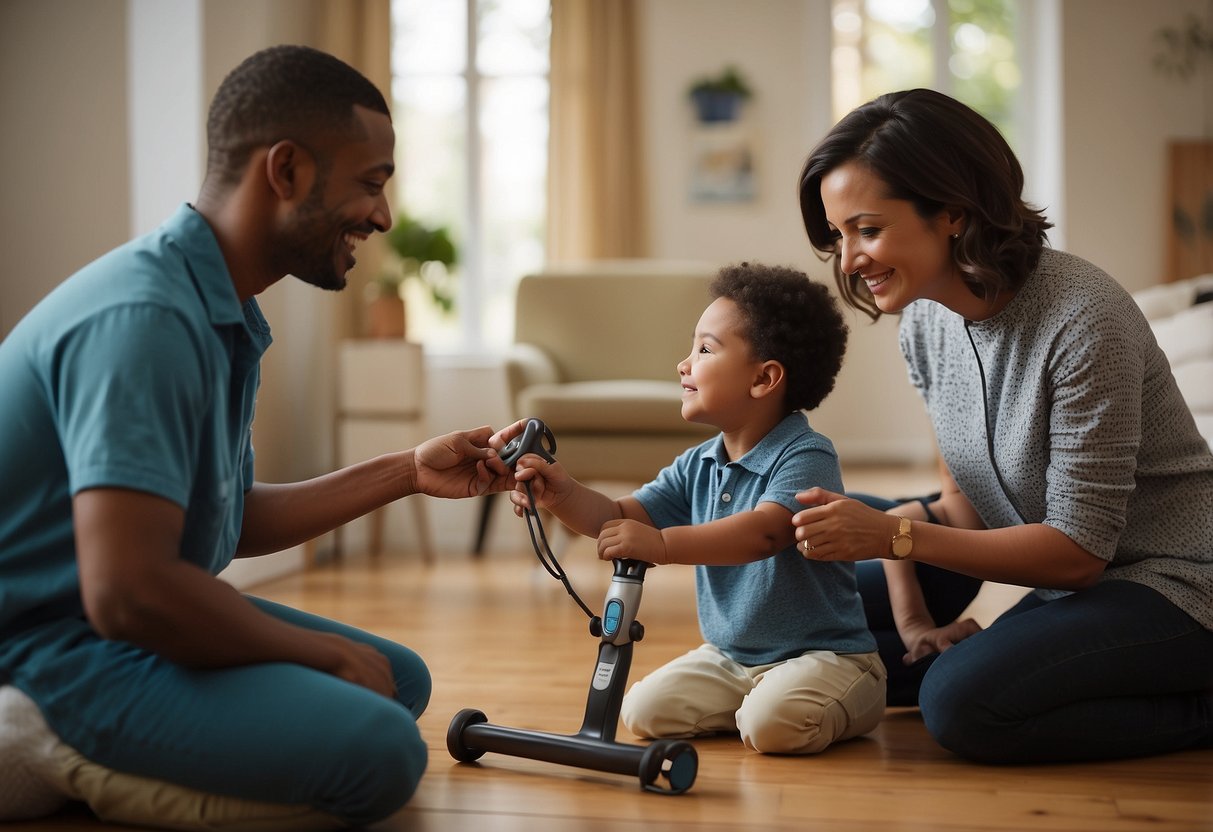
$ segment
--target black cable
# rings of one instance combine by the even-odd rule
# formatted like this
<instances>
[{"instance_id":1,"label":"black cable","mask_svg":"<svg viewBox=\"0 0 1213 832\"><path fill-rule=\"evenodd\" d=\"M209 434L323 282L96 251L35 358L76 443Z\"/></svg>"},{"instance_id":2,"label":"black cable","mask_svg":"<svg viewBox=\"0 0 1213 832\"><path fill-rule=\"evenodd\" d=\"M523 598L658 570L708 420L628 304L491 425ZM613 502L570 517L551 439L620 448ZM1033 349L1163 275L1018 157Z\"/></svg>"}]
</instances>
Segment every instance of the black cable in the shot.
<instances>
[{"instance_id":1,"label":"black cable","mask_svg":"<svg viewBox=\"0 0 1213 832\"><path fill-rule=\"evenodd\" d=\"M540 563L550 575L561 582L568 593L589 618L593 619L595 615L574 590L568 578L547 541L532 492L531 483L528 481L524 484L530 507L524 511L533 548ZM538 538L535 532L538 528Z\"/></svg>"},{"instance_id":2,"label":"black cable","mask_svg":"<svg viewBox=\"0 0 1213 832\"><path fill-rule=\"evenodd\" d=\"M985 426L988 454L994 474L1005 497L1022 524L1027 525L1027 520L1012 496L1003 478L995 458L995 452L989 413L987 383L981 358L970 329L970 322L965 319L964 326L978 367L982 390L983 419Z\"/></svg>"}]
</instances>

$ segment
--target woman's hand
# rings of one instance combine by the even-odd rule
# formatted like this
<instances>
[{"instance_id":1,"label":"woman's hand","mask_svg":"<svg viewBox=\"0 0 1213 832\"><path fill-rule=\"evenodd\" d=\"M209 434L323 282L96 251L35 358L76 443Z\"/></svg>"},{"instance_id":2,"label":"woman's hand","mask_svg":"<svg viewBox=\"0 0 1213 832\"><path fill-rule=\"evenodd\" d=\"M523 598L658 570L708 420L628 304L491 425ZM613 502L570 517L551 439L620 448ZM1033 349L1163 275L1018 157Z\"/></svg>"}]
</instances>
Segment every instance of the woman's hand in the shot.
<instances>
[{"instance_id":1,"label":"woman's hand","mask_svg":"<svg viewBox=\"0 0 1213 832\"><path fill-rule=\"evenodd\" d=\"M975 620L969 619L957 620L942 627L935 627L930 621L921 626L911 625L901 630L900 634L907 650L902 663L909 665L930 654L943 652L957 643L982 630Z\"/></svg>"},{"instance_id":2,"label":"woman's hand","mask_svg":"<svg viewBox=\"0 0 1213 832\"><path fill-rule=\"evenodd\" d=\"M818 487L796 494L797 501L809 507L795 514L792 519L799 548L806 558L824 561L854 561L890 557L893 537L898 533L899 521L897 517L867 506L859 501Z\"/></svg>"}]
</instances>

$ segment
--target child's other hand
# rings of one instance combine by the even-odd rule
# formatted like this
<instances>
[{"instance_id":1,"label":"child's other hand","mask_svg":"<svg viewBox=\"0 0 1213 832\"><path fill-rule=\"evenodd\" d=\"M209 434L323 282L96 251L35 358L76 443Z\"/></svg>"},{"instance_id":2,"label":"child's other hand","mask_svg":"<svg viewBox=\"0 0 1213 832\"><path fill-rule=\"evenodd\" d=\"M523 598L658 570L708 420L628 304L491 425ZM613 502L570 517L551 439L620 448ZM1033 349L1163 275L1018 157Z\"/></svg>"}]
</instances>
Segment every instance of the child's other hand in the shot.
<instances>
[{"instance_id":1,"label":"child's other hand","mask_svg":"<svg viewBox=\"0 0 1213 832\"><path fill-rule=\"evenodd\" d=\"M617 519L606 522L601 529L598 539L598 557L603 560L632 559L654 564L664 564L668 562L665 543L660 530L634 520L626 519Z\"/></svg>"},{"instance_id":2,"label":"child's other hand","mask_svg":"<svg viewBox=\"0 0 1213 832\"><path fill-rule=\"evenodd\" d=\"M536 508L550 509L562 502L571 490L572 480L559 462L550 463L535 454L525 454L517 461L514 471L516 486L510 496L516 515L521 517L527 509ZM526 492L526 484L529 484L536 505L532 506Z\"/></svg>"}]
</instances>

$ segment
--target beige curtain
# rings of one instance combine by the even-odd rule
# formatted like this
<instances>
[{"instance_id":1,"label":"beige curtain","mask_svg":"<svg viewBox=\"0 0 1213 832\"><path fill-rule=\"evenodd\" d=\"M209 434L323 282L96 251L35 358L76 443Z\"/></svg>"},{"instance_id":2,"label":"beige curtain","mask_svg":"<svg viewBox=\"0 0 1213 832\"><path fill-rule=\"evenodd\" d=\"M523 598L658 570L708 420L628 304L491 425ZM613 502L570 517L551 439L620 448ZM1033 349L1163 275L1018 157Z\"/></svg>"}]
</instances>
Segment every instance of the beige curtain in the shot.
<instances>
[{"instance_id":1,"label":"beige curtain","mask_svg":"<svg viewBox=\"0 0 1213 832\"><path fill-rule=\"evenodd\" d=\"M335 468L335 426L337 375L337 346L342 339L362 335L364 284L382 267L385 248L379 234L359 246L357 267L349 274L349 286L340 293L320 292L293 280L262 294L259 300L273 328L275 344L262 361L262 382L253 434L259 480L284 482L308 478ZM390 91L390 0L298 0L273 4L265 20L265 47L277 43L305 43L335 55L366 74L386 96Z\"/></svg>"},{"instance_id":2,"label":"beige curtain","mask_svg":"<svg viewBox=\"0 0 1213 832\"><path fill-rule=\"evenodd\" d=\"M391 15L390 0L312 0L313 46L334 55L360 71L377 86L391 106ZM361 336L365 330L365 286L384 268L387 248L383 235L373 235L369 240L359 245L356 266L349 276L349 284L341 296L340 313L336 326L338 338ZM393 179L388 184L388 204L396 205Z\"/></svg>"},{"instance_id":3,"label":"beige curtain","mask_svg":"<svg viewBox=\"0 0 1213 832\"><path fill-rule=\"evenodd\" d=\"M548 189L547 256L549 263L606 258L641 257L647 254L640 99L637 33L637 0L552 0L550 139Z\"/></svg>"}]
</instances>

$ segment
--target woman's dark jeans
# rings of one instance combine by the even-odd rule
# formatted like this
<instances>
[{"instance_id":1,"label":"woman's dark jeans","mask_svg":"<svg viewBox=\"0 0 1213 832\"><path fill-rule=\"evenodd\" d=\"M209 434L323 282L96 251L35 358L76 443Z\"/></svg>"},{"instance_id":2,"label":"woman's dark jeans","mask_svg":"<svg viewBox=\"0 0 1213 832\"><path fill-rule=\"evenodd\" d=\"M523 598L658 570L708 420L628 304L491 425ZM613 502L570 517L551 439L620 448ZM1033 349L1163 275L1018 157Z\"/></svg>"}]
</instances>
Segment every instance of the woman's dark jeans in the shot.
<instances>
[{"instance_id":1,"label":"woman's dark jeans","mask_svg":"<svg viewBox=\"0 0 1213 832\"><path fill-rule=\"evenodd\" d=\"M1155 590L1129 581L1108 580L1048 603L1031 593L985 630L911 666L901 663L905 649L894 628L880 561L857 563L866 612L889 672L891 705L919 704L927 729L941 745L961 756L986 763L1029 763L1113 759L1213 746L1213 634ZM975 596L981 581L916 563L928 607L938 625L954 620Z\"/></svg>"}]
</instances>

